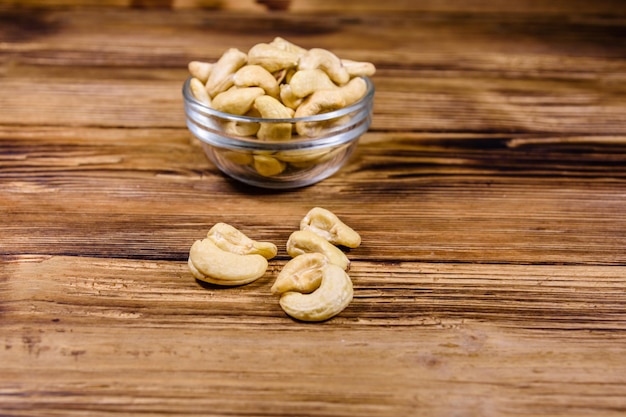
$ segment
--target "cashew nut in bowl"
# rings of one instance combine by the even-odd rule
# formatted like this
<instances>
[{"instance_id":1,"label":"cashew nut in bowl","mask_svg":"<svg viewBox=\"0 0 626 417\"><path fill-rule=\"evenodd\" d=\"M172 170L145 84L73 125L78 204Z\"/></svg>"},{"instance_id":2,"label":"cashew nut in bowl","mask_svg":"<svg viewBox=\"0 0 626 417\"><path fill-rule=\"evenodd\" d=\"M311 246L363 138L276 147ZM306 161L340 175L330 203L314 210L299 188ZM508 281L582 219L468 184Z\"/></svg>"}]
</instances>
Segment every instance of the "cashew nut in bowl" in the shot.
<instances>
[{"instance_id":1,"label":"cashew nut in bowl","mask_svg":"<svg viewBox=\"0 0 626 417\"><path fill-rule=\"evenodd\" d=\"M268 262L266 258L258 254L241 255L220 249L211 239L207 238L202 240L197 240L191 247L188 261L189 267L192 273L197 279L214 284L228 286L234 286L247 284L256 280L265 274L268 266Z\"/></svg>"},{"instance_id":2,"label":"cashew nut in bowl","mask_svg":"<svg viewBox=\"0 0 626 417\"><path fill-rule=\"evenodd\" d=\"M308 230L322 237L331 243L351 248L355 248L359 246L361 242L361 238L359 234L338 218L335 214L328 210L320 207L315 207L309 211L301 221L300 226L300 230Z\"/></svg>"},{"instance_id":3,"label":"cashew nut in bowl","mask_svg":"<svg viewBox=\"0 0 626 417\"><path fill-rule=\"evenodd\" d=\"M234 73L246 63L247 57L245 53L235 48L231 48L227 50L213 66L206 84L207 91L211 97L215 97L219 93L226 90L232 86L234 82L232 80Z\"/></svg>"},{"instance_id":4,"label":"cashew nut in bowl","mask_svg":"<svg viewBox=\"0 0 626 417\"><path fill-rule=\"evenodd\" d=\"M243 115L251 109L256 99L265 94L263 88L259 87L236 88L235 87L218 94L213 99L211 105L215 110L236 115Z\"/></svg>"},{"instance_id":5,"label":"cashew nut in bowl","mask_svg":"<svg viewBox=\"0 0 626 417\"><path fill-rule=\"evenodd\" d=\"M253 46L248 52L248 64L253 65L259 65L273 73L282 69L296 67L298 63L299 58L298 54L280 48L276 46L265 43L260 43Z\"/></svg>"},{"instance_id":6,"label":"cashew nut in bowl","mask_svg":"<svg viewBox=\"0 0 626 417\"><path fill-rule=\"evenodd\" d=\"M346 308L353 299L353 285L351 279L344 270L334 264L329 264L321 270L323 271L320 287L311 293L307 294L290 291L281 295L279 302L282 309L290 316L298 320L313 322L323 321L331 318L338 314Z\"/></svg>"},{"instance_id":7,"label":"cashew nut in bowl","mask_svg":"<svg viewBox=\"0 0 626 417\"><path fill-rule=\"evenodd\" d=\"M286 249L289 255L294 258L305 253L322 253L328 258L329 262L338 266L345 270L348 269L350 262L346 255L341 250L325 239L308 230L300 230L292 233L289 238L286 245Z\"/></svg>"},{"instance_id":8,"label":"cashew nut in bowl","mask_svg":"<svg viewBox=\"0 0 626 417\"><path fill-rule=\"evenodd\" d=\"M347 71L351 77L361 77L365 76L370 77L374 75L376 71L375 65L370 62L364 62L356 61L345 59L341 59L342 64Z\"/></svg>"},{"instance_id":9,"label":"cashew nut in bowl","mask_svg":"<svg viewBox=\"0 0 626 417\"><path fill-rule=\"evenodd\" d=\"M294 258L287 262L277 277L271 289L272 294L281 294L290 291L294 291L302 293L309 293L315 291L320 285L323 274L323 270L329 263L325 255L318 253L305 253Z\"/></svg>"},{"instance_id":10,"label":"cashew nut in bowl","mask_svg":"<svg viewBox=\"0 0 626 417\"><path fill-rule=\"evenodd\" d=\"M339 88L329 77L323 70L317 68L315 69L301 70L296 72L291 79L289 83L293 95L300 98L306 97L318 90L331 90Z\"/></svg>"},{"instance_id":11,"label":"cashew nut in bowl","mask_svg":"<svg viewBox=\"0 0 626 417\"><path fill-rule=\"evenodd\" d=\"M332 81L339 85L343 85L350 80L350 76L345 68L344 68L340 58L333 53L325 49L319 48L312 48L299 58L298 67L299 70L314 69L319 68L326 72Z\"/></svg>"},{"instance_id":12,"label":"cashew nut in bowl","mask_svg":"<svg viewBox=\"0 0 626 417\"><path fill-rule=\"evenodd\" d=\"M282 104L279 100L267 95L263 95L255 99L254 106L259 112L263 118L270 119L287 119L293 117L293 111ZM291 123L287 122L283 123L261 123L260 129L257 133L257 137L262 140L287 140L291 139L293 127Z\"/></svg>"},{"instance_id":13,"label":"cashew nut in bowl","mask_svg":"<svg viewBox=\"0 0 626 417\"><path fill-rule=\"evenodd\" d=\"M211 99L206 89L204 84L202 83L200 79L194 77L190 81L190 88L192 93L195 98L206 105L211 105Z\"/></svg>"},{"instance_id":14,"label":"cashew nut in bowl","mask_svg":"<svg viewBox=\"0 0 626 417\"><path fill-rule=\"evenodd\" d=\"M221 249L233 253L243 255L258 254L269 260L276 256L277 252L277 248L275 244L268 242L255 241L231 225L224 223L217 223L207 232L207 237L217 246Z\"/></svg>"},{"instance_id":15,"label":"cashew nut in bowl","mask_svg":"<svg viewBox=\"0 0 626 417\"><path fill-rule=\"evenodd\" d=\"M267 177L271 177L279 174L283 172L286 168L285 162L279 160L271 156L265 155L253 155L253 165L256 171L261 175Z\"/></svg>"},{"instance_id":16,"label":"cashew nut in bowl","mask_svg":"<svg viewBox=\"0 0 626 417\"><path fill-rule=\"evenodd\" d=\"M208 83L207 82L214 64L200 61L192 61L188 63L188 70L191 76L197 78L204 84Z\"/></svg>"},{"instance_id":17,"label":"cashew nut in bowl","mask_svg":"<svg viewBox=\"0 0 626 417\"><path fill-rule=\"evenodd\" d=\"M234 85L238 87L262 87L266 94L267 94L273 97L278 97L279 91L279 87L278 82L272 74L260 65L247 65L242 67L234 74L233 79Z\"/></svg>"}]
</instances>

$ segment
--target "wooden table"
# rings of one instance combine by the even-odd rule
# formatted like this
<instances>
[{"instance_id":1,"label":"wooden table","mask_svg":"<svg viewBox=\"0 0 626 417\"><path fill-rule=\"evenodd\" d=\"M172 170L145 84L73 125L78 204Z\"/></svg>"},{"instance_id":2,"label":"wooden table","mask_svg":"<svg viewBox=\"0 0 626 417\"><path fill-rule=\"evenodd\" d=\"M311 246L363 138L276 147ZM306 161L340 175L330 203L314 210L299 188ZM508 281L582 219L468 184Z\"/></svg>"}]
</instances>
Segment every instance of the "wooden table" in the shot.
<instances>
[{"instance_id":1,"label":"wooden table","mask_svg":"<svg viewBox=\"0 0 626 417\"><path fill-rule=\"evenodd\" d=\"M626 10L622 1L373 1L353 2L296 0L279 4L284 10L272 10L252 1L57 1L5 1L0 8L0 410L2 416L216 415L229 416L622 416L626 415ZM185 126L181 92L189 60L216 60L229 46L244 50L279 35L305 47L324 47L345 58L372 61L377 67L373 124L348 164L336 175L312 187L280 192L251 188L225 177L209 162ZM355 300L340 315L323 323L301 323L288 318L269 289L288 257L284 244L305 213L315 205L330 209L362 235L363 245L349 252ZM261 280L242 287L220 288L196 282L186 266L190 245L223 220L257 239L275 241L280 251Z\"/></svg>"}]
</instances>

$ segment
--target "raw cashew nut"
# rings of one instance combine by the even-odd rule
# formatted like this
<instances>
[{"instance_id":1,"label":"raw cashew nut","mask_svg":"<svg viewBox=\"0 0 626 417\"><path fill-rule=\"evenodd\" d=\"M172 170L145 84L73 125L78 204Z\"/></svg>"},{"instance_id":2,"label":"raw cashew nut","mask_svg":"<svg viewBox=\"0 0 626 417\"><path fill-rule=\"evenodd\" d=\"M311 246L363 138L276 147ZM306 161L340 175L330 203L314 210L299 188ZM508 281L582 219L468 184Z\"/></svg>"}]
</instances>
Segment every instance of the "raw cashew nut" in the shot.
<instances>
[{"instance_id":1,"label":"raw cashew nut","mask_svg":"<svg viewBox=\"0 0 626 417\"><path fill-rule=\"evenodd\" d=\"M278 97L279 93L279 87L278 82L272 74L260 65L247 65L242 67L234 74L233 79L234 85L238 87L262 87L266 94L267 94L273 97Z\"/></svg>"},{"instance_id":2,"label":"raw cashew nut","mask_svg":"<svg viewBox=\"0 0 626 417\"><path fill-rule=\"evenodd\" d=\"M199 101L207 105L211 105L211 99L209 96L204 84L203 84L199 78L193 77L190 81L189 85L193 96Z\"/></svg>"},{"instance_id":3,"label":"raw cashew nut","mask_svg":"<svg viewBox=\"0 0 626 417\"><path fill-rule=\"evenodd\" d=\"M306 53L307 51L306 49L295 44L281 37L275 37L269 44L278 48L295 54L300 56Z\"/></svg>"},{"instance_id":4,"label":"raw cashew nut","mask_svg":"<svg viewBox=\"0 0 626 417\"><path fill-rule=\"evenodd\" d=\"M205 85L208 80L213 67L212 63L203 62L199 61L192 61L188 63L188 70L191 76L197 78Z\"/></svg>"},{"instance_id":5,"label":"raw cashew nut","mask_svg":"<svg viewBox=\"0 0 626 417\"><path fill-rule=\"evenodd\" d=\"M211 239L207 238L202 240L197 240L192 246L190 250L188 262L189 267L193 275L198 279L213 284L229 286L242 285L254 281L264 275L268 266L268 262L266 258L258 254L242 255L220 249Z\"/></svg>"},{"instance_id":6,"label":"raw cashew nut","mask_svg":"<svg viewBox=\"0 0 626 417\"><path fill-rule=\"evenodd\" d=\"M370 62L364 62L356 61L345 59L341 59L342 64L352 78L356 77L360 77L367 76L369 77L374 75L376 71L374 64Z\"/></svg>"},{"instance_id":7,"label":"raw cashew nut","mask_svg":"<svg viewBox=\"0 0 626 417\"><path fill-rule=\"evenodd\" d=\"M251 65L260 65L270 72L275 72L286 68L297 67L299 56L295 53L282 49L276 46L265 43L260 43L253 46L248 52L248 63Z\"/></svg>"},{"instance_id":8,"label":"raw cashew nut","mask_svg":"<svg viewBox=\"0 0 626 417\"><path fill-rule=\"evenodd\" d=\"M294 96L302 98L306 97L318 90L337 89L338 87L323 70L318 68L314 69L310 69L297 71L292 77L289 84L291 86L291 90Z\"/></svg>"},{"instance_id":9,"label":"raw cashew nut","mask_svg":"<svg viewBox=\"0 0 626 417\"><path fill-rule=\"evenodd\" d=\"M325 255L318 253L306 253L296 257L287 262L277 277L275 282L271 288L272 294L281 294L290 291L294 291L302 293L310 293L317 289L320 285L323 274L323 270L329 263Z\"/></svg>"},{"instance_id":10,"label":"raw cashew nut","mask_svg":"<svg viewBox=\"0 0 626 417\"><path fill-rule=\"evenodd\" d=\"M228 89L233 85L233 80L232 80L234 73L246 63L247 57L245 53L235 48L230 48L222 55L218 61L214 64L206 84L207 91L211 97L215 97L219 93Z\"/></svg>"},{"instance_id":11,"label":"raw cashew nut","mask_svg":"<svg viewBox=\"0 0 626 417\"><path fill-rule=\"evenodd\" d=\"M256 99L265 94L263 88L259 87L248 87L244 88L232 88L219 94L213 98L211 106L216 110L226 113L237 115L243 115L251 109Z\"/></svg>"},{"instance_id":12,"label":"raw cashew nut","mask_svg":"<svg viewBox=\"0 0 626 417\"><path fill-rule=\"evenodd\" d=\"M277 252L277 246L270 242L261 242L253 240L231 225L224 223L217 223L207 232L207 237L217 246L221 249L233 253L243 255L258 254L269 260L276 256Z\"/></svg>"},{"instance_id":13,"label":"raw cashew nut","mask_svg":"<svg viewBox=\"0 0 626 417\"><path fill-rule=\"evenodd\" d=\"M275 158L271 156L265 155L253 155L253 165L256 171L261 175L267 177L271 177L279 174L283 172L286 168L286 163Z\"/></svg>"},{"instance_id":14,"label":"raw cashew nut","mask_svg":"<svg viewBox=\"0 0 626 417\"><path fill-rule=\"evenodd\" d=\"M326 72L332 81L341 86L350 80L350 76L345 68L344 68L340 58L333 53L325 49L319 48L312 48L306 52L302 57L301 55L298 65L298 69L302 70L319 68Z\"/></svg>"},{"instance_id":15,"label":"raw cashew nut","mask_svg":"<svg viewBox=\"0 0 626 417\"><path fill-rule=\"evenodd\" d=\"M307 213L300 223L300 230L308 230L327 240L332 244L344 246L351 248L355 248L359 246L361 242L361 238L359 234L339 219L335 214L328 210L320 207L315 207Z\"/></svg>"},{"instance_id":16,"label":"raw cashew nut","mask_svg":"<svg viewBox=\"0 0 626 417\"><path fill-rule=\"evenodd\" d=\"M290 84L285 83L280 85L280 99L284 105L290 108L295 110L303 102L303 98L295 96L292 91Z\"/></svg>"},{"instance_id":17,"label":"raw cashew nut","mask_svg":"<svg viewBox=\"0 0 626 417\"><path fill-rule=\"evenodd\" d=\"M294 258L305 253L322 253L328 258L329 262L338 266L345 270L348 269L350 262L346 255L338 248L325 239L308 230L300 230L292 233L289 238L286 245L286 249L289 255Z\"/></svg>"},{"instance_id":18,"label":"raw cashew nut","mask_svg":"<svg viewBox=\"0 0 626 417\"><path fill-rule=\"evenodd\" d=\"M254 103L254 107L258 110L262 117L268 119L287 119L293 117L293 111L288 108L275 98L267 95L264 95L257 98ZM289 121L284 123L261 123L261 126L257 134L257 137L262 140L287 140L291 139L292 131L292 125Z\"/></svg>"},{"instance_id":19,"label":"raw cashew nut","mask_svg":"<svg viewBox=\"0 0 626 417\"><path fill-rule=\"evenodd\" d=\"M329 319L344 310L353 299L353 286L350 278L344 270L337 266L329 263L323 270L323 274L320 286L313 292L309 294L303 294L296 292L287 292L282 295L279 301L281 308L290 316L296 319L304 321L321 321Z\"/></svg>"}]
</instances>

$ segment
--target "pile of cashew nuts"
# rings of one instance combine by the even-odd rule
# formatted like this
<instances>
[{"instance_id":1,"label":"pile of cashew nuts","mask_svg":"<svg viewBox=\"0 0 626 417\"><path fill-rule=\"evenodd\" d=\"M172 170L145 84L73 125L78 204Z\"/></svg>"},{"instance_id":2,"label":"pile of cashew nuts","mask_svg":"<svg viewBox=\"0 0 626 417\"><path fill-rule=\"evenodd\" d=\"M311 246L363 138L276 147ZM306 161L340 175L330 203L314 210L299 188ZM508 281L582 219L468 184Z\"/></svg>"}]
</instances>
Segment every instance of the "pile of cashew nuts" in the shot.
<instances>
[{"instance_id":1,"label":"pile of cashew nuts","mask_svg":"<svg viewBox=\"0 0 626 417\"><path fill-rule=\"evenodd\" d=\"M341 59L329 50L319 48L305 49L277 36L272 42L255 44L246 54L236 48L230 48L214 63L193 60L187 65L191 76L190 85L191 92L197 100L219 111L235 115L272 119L286 119L306 117L339 109L355 103L366 94L367 85L362 77L374 75L376 69L372 63ZM223 127L227 133L242 136L255 136L261 140L290 140L294 134L292 123L249 123L229 122ZM295 134L305 137L313 137L319 134L322 127L317 123L302 121L295 123Z\"/></svg>"},{"instance_id":2,"label":"pile of cashew nuts","mask_svg":"<svg viewBox=\"0 0 626 417\"><path fill-rule=\"evenodd\" d=\"M353 298L353 287L351 279L347 273L350 261L340 247L355 248L361 244L361 236L332 213L324 208L316 207L308 212L300 223L300 230L291 233L286 245L287 252L292 259L287 262L279 273L271 289L272 294L280 296L279 303L284 312L295 319L305 321L324 321L338 314L346 308ZM227 286L243 285L255 281L266 273L268 266L268 261L277 255L277 247L273 243L255 241L234 227L225 223L217 223L210 229L205 239L195 241L191 247L188 262L189 268L195 278L213 284Z\"/></svg>"}]
</instances>

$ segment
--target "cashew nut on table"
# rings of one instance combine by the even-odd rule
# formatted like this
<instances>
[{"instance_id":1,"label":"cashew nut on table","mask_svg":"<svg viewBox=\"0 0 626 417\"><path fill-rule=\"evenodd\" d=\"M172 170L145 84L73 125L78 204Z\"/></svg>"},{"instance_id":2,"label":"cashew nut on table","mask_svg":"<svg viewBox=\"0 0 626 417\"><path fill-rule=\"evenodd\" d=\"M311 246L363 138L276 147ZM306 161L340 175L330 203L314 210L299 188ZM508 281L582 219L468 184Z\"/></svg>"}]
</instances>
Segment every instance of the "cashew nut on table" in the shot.
<instances>
[{"instance_id":1,"label":"cashew nut on table","mask_svg":"<svg viewBox=\"0 0 626 417\"><path fill-rule=\"evenodd\" d=\"M214 284L228 286L243 285L254 281L264 275L268 266L268 260L274 257L277 252L276 246L270 242L256 242L232 226L222 223L217 223L208 233L205 239L195 241L191 247L188 260L188 267L196 279Z\"/></svg>"},{"instance_id":2,"label":"cashew nut on table","mask_svg":"<svg viewBox=\"0 0 626 417\"><path fill-rule=\"evenodd\" d=\"M363 78L374 75L376 69L373 63L342 59L329 50L318 48L306 49L277 36L270 43L259 43L251 47L247 53L231 47L215 62L191 61L188 65L191 94L200 102L221 112L241 116L271 119L288 119L283 123L235 122L224 122L224 131L232 135L252 137L265 141L279 141L315 137L326 131L331 131L347 121L343 119L328 121L291 122L290 119L313 116L342 108L355 103L366 94L366 84ZM295 169L321 162L320 156L303 154L288 156L290 161L277 157L281 164L273 162L269 170L265 158L250 164L260 175L272 177L281 173L291 165Z\"/></svg>"}]
</instances>

